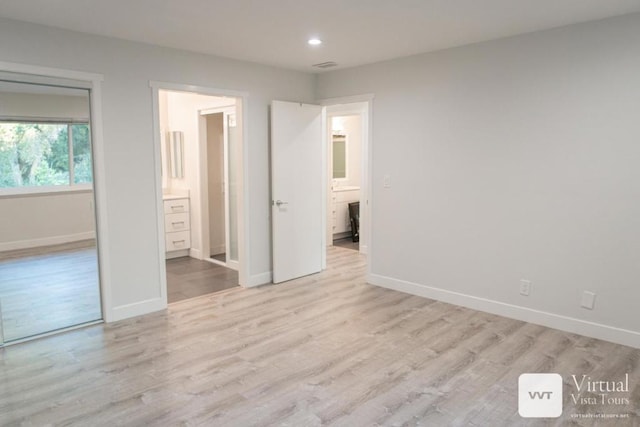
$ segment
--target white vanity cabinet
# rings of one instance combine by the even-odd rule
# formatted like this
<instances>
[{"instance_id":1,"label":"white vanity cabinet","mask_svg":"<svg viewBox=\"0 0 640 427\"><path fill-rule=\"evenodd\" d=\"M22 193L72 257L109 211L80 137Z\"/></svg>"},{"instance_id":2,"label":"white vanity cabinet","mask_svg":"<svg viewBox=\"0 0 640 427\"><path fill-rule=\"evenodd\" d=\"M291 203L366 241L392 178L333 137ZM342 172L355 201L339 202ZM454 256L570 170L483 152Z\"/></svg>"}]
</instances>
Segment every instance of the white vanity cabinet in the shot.
<instances>
[{"instance_id":1,"label":"white vanity cabinet","mask_svg":"<svg viewBox=\"0 0 640 427\"><path fill-rule=\"evenodd\" d=\"M166 258L173 258L183 256L187 256L190 248L190 227L189 198L168 195L164 197L165 230Z\"/></svg>"},{"instance_id":2,"label":"white vanity cabinet","mask_svg":"<svg viewBox=\"0 0 640 427\"><path fill-rule=\"evenodd\" d=\"M359 201L360 192L360 188L351 186L347 187L338 187L333 189L333 235L350 232L351 230L348 207L348 203Z\"/></svg>"}]
</instances>

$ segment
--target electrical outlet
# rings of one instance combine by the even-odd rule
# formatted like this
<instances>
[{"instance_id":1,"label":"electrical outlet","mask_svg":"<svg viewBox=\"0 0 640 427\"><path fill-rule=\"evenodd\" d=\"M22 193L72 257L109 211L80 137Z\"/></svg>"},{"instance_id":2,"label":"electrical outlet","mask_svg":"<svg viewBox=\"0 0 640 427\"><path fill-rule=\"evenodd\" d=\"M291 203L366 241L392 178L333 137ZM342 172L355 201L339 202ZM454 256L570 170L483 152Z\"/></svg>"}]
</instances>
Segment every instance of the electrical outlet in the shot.
<instances>
[{"instance_id":1,"label":"electrical outlet","mask_svg":"<svg viewBox=\"0 0 640 427\"><path fill-rule=\"evenodd\" d=\"M521 281L520 279L520 294L524 296L529 296L531 291L531 285L532 285L530 281L522 279Z\"/></svg>"},{"instance_id":2,"label":"electrical outlet","mask_svg":"<svg viewBox=\"0 0 640 427\"><path fill-rule=\"evenodd\" d=\"M593 310L595 301L596 294L594 292L588 291L584 291L582 296L581 305L584 308L591 310Z\"/></svg>"}]
</instances>

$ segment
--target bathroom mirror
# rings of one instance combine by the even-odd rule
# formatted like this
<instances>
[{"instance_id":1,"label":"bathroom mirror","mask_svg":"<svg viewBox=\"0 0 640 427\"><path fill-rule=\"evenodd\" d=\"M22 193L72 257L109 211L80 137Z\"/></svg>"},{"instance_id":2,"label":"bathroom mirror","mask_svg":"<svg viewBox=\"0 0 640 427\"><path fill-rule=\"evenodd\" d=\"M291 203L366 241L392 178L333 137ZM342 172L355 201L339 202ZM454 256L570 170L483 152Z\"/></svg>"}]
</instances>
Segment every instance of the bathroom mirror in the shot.
<instances>
[{"instance_id":1,"label":"bathroom mirror","mask_svg":"<svg viewBox=\"0 0 640 427\"><path fill-rule=\"evenodd\" d=\"M183 132L179 131L173 131L169 133L169 145L171 164L172 178L184 178L184 145Z\"/></svg>"},{"instance_id":2,"label":"bathroom mirror","mask_svg":"<svg viewBox=\"0 0 640 427\"><path fill-rule=\"evenodd\" d=\"M346 136L339 134L333 134L332 137L332 157L333 173L332 177L335 179L346 179L347 175L346 148Z\"/></svg>"}]
</instances>

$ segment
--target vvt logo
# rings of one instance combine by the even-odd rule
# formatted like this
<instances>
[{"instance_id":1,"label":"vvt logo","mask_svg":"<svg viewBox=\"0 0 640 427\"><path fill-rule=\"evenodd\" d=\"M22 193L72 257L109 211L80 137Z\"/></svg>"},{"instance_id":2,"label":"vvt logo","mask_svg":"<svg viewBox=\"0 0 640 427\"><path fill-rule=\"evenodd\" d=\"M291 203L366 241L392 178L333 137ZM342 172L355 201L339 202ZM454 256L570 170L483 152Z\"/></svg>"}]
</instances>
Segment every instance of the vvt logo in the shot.
<instances>
[{"instance_id":1,"label":"vvt logo","mask_svg":"<svg viewBox=\"0 0 640 427\"><path fill-rule=\"evenodd\" d=\"M530 392L532 391L528 392L530 398L533 399L551 399L553 392L549 391L543 392Z\"/></svg>"},{"instance_id":2,"label":"vvt logo","mask_svg":"<svg viewBox=\"0 0 640 427\"><path fill-rule=\"evenodd\" d=\"M520 375L518 383L519 395L519 403L518 408L520 416L527 418L556 418L562 415L563 395L562 397L563 385L562 377L558 374L524 374Z\"/></svg>"}]
</instances>

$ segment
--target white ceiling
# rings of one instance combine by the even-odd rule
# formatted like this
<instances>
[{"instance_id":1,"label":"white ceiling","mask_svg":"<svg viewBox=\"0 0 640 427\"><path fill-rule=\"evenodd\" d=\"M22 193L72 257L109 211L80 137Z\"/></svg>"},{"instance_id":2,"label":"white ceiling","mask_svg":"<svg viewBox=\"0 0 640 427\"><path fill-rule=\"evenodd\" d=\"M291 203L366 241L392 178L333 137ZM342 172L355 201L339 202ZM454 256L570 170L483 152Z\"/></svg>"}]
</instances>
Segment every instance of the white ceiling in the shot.
<instances>
[{"instance_id":1,"label":"white ceiling","mask_svg":"<svg viewBox=\"0 0 640 427\"><path fill-rule=\"evenodd\" d=\"M311 64L334 60L343 68L524 33L640 11L640 0L315 0L17 0L0 0L0 16L84 32L233 58L304 71L318 71ZM309 47L306 42L310 36L319 36L324 42L320 47Z\"/></svg>"}]
</instances>

